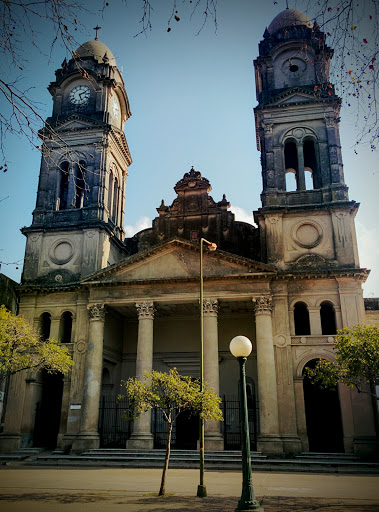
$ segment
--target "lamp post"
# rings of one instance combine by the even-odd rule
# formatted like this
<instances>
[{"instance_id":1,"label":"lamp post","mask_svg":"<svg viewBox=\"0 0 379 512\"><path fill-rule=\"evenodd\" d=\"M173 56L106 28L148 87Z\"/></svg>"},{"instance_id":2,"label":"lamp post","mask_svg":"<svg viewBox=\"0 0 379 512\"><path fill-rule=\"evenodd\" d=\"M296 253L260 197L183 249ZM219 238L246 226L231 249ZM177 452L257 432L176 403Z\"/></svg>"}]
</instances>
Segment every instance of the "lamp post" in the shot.
<instances>
[{"instance_id":1,"label":"lamp post","mask_svg":"<svg viewBox=\"0 0 379 512\"><path fill-rule=\"evenodd\" d=\"M230 350L233 356L237 357L240 367L240 410L241 432L242 468L243 477L241 497L235 512L240 511L255 510L261 512L264 510L256 499L254 493L252 481L251 456L247 406L245 366L247 359L252 350L252 343L246 336L235 336L230 343Z\"/></svg>"},{"instance_id":2,"label":"lamp post","mask_svg":"<svg viewBox=\"0 0 379 512\"><path fill-rule=\"evenodd\" d=\"M210 251L215 251L218 246L214 243L210 242L201 237L200 242L200 390L202 394L204 390L204 330L203 307L203 243L205 243ZM199 439L200 457L200 484L198 485L197 494L198 497L207 497L206 487L204 484L204 419L200 417Z\"/></svg>"}]
</instances>

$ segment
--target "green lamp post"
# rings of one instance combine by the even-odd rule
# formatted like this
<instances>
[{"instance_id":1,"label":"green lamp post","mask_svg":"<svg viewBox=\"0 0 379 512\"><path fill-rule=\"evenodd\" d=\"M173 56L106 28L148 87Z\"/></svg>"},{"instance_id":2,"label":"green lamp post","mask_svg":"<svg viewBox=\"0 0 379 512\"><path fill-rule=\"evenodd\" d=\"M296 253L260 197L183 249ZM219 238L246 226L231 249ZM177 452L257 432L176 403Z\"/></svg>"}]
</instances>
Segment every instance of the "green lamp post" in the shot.
<instances>
[{"instance_id":1,"label":"green lamp post","mask_svg":"<svg viewBox=\"0 0 379 512\"><path fill-rule=\"evenodd\" d=\"M203 307L203 243L205 243L210 251L215 251L217 248L217 244L210 242L203 238L201 238L200 243L200 343L200 391L204 392L204 330ZM207 495L206 487L204 484L204 433L204 419L200 417L199 449L200 447L200 482L198 486L197 493L197 497L206 497Z\"/></svg>"},{"instance_id":2,"label":"green lamp post","mask_svg":"<svg viewBox=\"0 0 379 512\"><path fill-rule=\"evenodd\" d=\"M252 350L252 343L246 336L235 336L230 343L230 350L233 356L237 357L240 367L240 410L241 432L242 468L243 475L242 492L236 511L244 511L253 510L261 512L264 510L256 499L253 488L252 477L250 443L247 403L245 365L248 357Z\"/></svg>"}]
</instances>

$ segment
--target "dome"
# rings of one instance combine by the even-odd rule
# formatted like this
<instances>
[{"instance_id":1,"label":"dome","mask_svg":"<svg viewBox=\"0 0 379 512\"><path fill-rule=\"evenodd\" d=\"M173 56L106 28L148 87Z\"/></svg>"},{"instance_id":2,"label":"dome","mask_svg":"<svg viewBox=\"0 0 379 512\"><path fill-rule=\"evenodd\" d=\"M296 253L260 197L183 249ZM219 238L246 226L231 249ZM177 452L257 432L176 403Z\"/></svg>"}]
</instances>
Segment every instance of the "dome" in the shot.
<instances>
[{"instance_id":1,"label":"dome","mask_svg":"<svg viewBox=\"0 0 379 512\"><path fill-rule=\"evenodd\" d=\"M103 58L106 53L106 57L107 56L109 64L116 67L116 61L114 56L110 49L103 43L98 40L91 40L81 45L76 51L77 55L82 58L88 57L92 57L99 62L103 63Z\"/></svg>"},{"instance_id":2,"label":"dome","mask_svg":"<svg viewBox=\"0 0 379 512\"><path fill-rule=\"evenodd\" d=\"M303 25L309 28L313 28L313 23L308 16L304 13L298 10L292 9L286 9L277 15L270 24L268 28L269 35L272 35L279 30L283 28L288 27L299 25Z\"/></svg>"}]
</instances>

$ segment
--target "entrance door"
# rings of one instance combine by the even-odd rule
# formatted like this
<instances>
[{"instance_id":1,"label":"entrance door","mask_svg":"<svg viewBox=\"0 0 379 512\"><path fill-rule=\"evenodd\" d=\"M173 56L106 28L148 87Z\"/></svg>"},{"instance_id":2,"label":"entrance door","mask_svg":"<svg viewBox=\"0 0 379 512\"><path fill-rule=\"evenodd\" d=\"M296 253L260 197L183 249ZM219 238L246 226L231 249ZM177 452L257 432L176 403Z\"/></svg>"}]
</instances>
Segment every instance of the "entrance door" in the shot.
<instances>
[{"instance_id":1,"label":"entrance door","mask_svg":"<svg viewBox=\"0 0 379 512\"><path fill-rule=\"evenodd\" d=\"M313 384L308 378L304 377L303 383L306 419L309 448L310 452L344 452L342 423L338 391L337 387L330 389L321 389L318 384ZM312 360L307 363L306 367L314 368L318 360Z\"/></svg>"},{"instance_id":2,"label":"entrance door","mask_svg":"<svg viewBox=\"0 0 379 512\"><path fill-rule=\"evenodd\" d=\"M192 415L187 411L185 411L179 415L176 421L176 440L175 447L176 449L193 450L197 450L197 441L199 438L199 416L192 414Z\"/></svg>"},{"instance_id":3,"label":"entrance door","mask_svg":"<svg viewBox=\"0 0 379 512\"><path fill-rule=\"evenodd\" d=\"M45 447L49 449L55 449L57 445L57 437L59 432L61 411L63 387L63 379L61 374L49 374L45 371L43 371L42 395L40 400L37 405L34 434L34 446L39 447Z\"/></svg>"}]
</instances>

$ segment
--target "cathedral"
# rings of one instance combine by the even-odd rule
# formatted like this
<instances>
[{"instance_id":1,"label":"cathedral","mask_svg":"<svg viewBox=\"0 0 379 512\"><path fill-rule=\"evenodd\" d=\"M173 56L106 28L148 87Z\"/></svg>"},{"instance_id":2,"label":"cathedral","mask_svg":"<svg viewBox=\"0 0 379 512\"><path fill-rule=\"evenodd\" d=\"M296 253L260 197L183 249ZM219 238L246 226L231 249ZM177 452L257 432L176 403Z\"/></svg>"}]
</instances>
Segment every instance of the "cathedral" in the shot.
<instances>
[{"instance_id":1,"label":"cathedral","mask_svg":"<svg viewBox=\"0 0 379 512\"><path fill-rule=\"evenodd\" d=\"M207 421L205 425L205 447L212 450L239 449L238 389L239 369L228 345L236 334L249 337L254 347L247 364L247 394L252 448L270 456L287 457L304 452L345 452L367 457L376 451L375 412L371 397L341 385L332 390L320 390L303 376L318 358L333 360L333 336L338 329L365 321L362 285L369 272L359 266L354 220L359 205L349 198L344 178L339 131L340 100L328 78L333 51L326 44L324 35L305 14L289 8L277 15L265 31L254 63L257 104L255 110L256 138L261 157L262 189L260 206L254 213L256 225L236 221L226 197L213 199L209 180L194 168L184 170L174 187L177 196L171 205L157 202L157 215L151 227L125 239L124 220L126 178L132 159L123 129L131 113L124 82L111 50L96 38L80 46L71 60L63 62L49 88L53 101L52 113L40 133L43 149L36 204L31 226L22 229L27 240L18 311L40 329L42 336L55 338L66 344L76 364L68 375L21 373L11 379L0 449L3 453L23 447L42 446L75 454L99 447L151 449L164 446L165 427L159 412L146 413L132 422L121 417L126 403L117 400L121 381L153 369L166 372L175 367L183 376L200 377L200 306L204 317L204 380L222 399L224 422ZM184 417L174 426L173 448L197 449L198 418ZM216 252L203 247L204 303L199 302L199 266L202 238L217 244Z\"/></svg>"}]
</instances>

